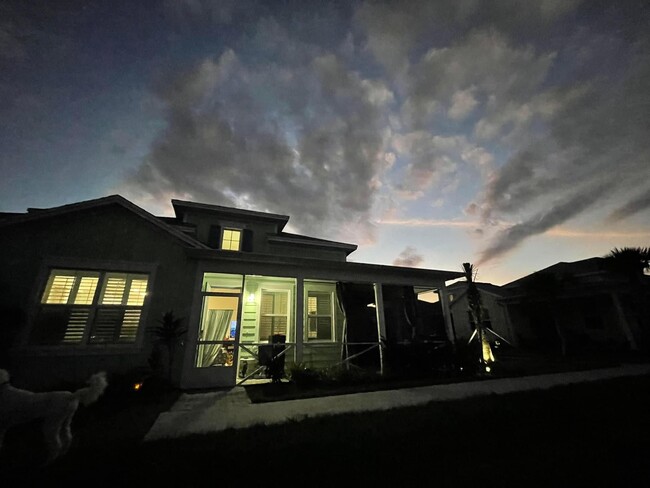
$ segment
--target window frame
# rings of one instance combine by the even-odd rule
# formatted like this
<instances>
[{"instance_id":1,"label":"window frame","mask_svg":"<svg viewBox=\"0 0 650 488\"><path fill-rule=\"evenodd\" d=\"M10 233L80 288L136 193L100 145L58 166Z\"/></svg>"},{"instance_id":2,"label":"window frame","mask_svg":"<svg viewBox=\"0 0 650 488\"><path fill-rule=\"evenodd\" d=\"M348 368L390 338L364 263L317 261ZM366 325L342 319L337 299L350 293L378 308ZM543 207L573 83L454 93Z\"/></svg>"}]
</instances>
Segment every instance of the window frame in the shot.
<instances>
[{"instance_id":1,"label":"window frame","mask_svg":"<svg viewBox=\"0 0 650 488\"><path fill-rule=\"evenodd\" d=\"M305 295L305 305L304 309L305 315L304 321L305 325L304 330L304 340L308 343L327 343L336 342L336 329L335 298L336 300L335 292L330 290L321 290L317 289L307 289ZM322 317L326 317L330 319L330 339L309 338L310 329L309 324L309 319L313 318L317 319ZM328 295L330 299L329 315L318 314L318 312L314 314L309 314L309 303L310 293L325 295ZM318 311L318 303L315 309Z\"/></svg>"},{"instance_id":2,"label":"window frame","mask_svg":"<svg viewBox=\"0 0 650 488\"><path fill-rule=\"evenodd\" d=\"M289 341L292 313L291 303L292 295L291 290L279 288L268 288L260 287L260 294L258 310L257 331L257 343L270 343L269 340L261 337L262 324L261 326L262 317L286 317L286 322L285 341ZM285 293L287 296L287 314L262 314L262 302L264 293ZM271 335L273 335L273 330L271 330Z\"/></svg>"},{"instance_id":3,"label":"window frame","mask_svg":"<svg viewBox=\"0 0 650 488\"><path fill-rule=\"evenodd\" d=\"M74 260L53 257L45 259L32 289L31 305L27 319L27 324L17 342L19 348L34 353L56 350L58 354L78 354L74 351L83 350L85 354L100 354L112 349L139 351L142 347L146 331L145 327L158 263L116 261ZM82 339L78 342L70 343L60 342L49 344L32 344L30 340L37 327L36 321L43 307L64 307L70 310L79 309L91 309L85 326ZM115 341L90 343L90 336L98 309L112 306L127 309L140 309L140 316L134 340L130 342ZM91 304L74 304L73 296L81 280L76 280L66 304L48 304L43 301L48 291L52 273L57 271L74 273L78 276L98 275L99 277ZM147 284L142 305L101 305L100 302L106 278L109 274L143 275L147 277ZM123 302L128 302L128 291L125 286Z\"/></svg>"},{"instance_id":4,"label":"window frame","mask_svg":"<svg viewBox=\"0 0 650 488\"><path fill-rule=\"evenodd\" d=\"M222 227L220 241L219 245L219 249L224 251L239 252L242 250L243 234L244 234L243 229L234 227ZM238 245L238 249L225 248L224 243L225 235L226 231L235 232L239 233ZM230 239L229 242L232 243L232 239Z\"/></svg>"}]
</instances>

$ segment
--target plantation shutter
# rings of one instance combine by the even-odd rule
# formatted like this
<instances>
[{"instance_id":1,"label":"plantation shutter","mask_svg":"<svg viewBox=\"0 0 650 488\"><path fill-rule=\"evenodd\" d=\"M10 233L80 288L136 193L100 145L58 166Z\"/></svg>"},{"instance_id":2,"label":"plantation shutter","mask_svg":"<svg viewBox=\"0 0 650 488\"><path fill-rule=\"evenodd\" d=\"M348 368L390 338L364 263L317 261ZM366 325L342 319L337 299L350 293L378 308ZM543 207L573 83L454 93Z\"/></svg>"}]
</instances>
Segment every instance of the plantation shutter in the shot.
<instances>
[{"instance_id":1,"label":"plantation shutter","mask_svg":"<svg viewBox=\"0 0 650 488\"><path fill-rule=\"evenodd\" d=\"M242 248L241 246L242 251L247 252L252 252L253 250L253 234L252 230L248 229L244 229L243 231L242 244Z\"/></svg>"},{"instance_id":2,"label":"plantation shutter","mask_svg":"<svg viewBox=\"0 0 650 488\"><path fill-rule=\"evenodd\" d=\"M221 240L221 226L217 225L211 225L209 229L207 245L214 249L220 249L221 245L220 238Z\"/></svg>"}]
</instances>

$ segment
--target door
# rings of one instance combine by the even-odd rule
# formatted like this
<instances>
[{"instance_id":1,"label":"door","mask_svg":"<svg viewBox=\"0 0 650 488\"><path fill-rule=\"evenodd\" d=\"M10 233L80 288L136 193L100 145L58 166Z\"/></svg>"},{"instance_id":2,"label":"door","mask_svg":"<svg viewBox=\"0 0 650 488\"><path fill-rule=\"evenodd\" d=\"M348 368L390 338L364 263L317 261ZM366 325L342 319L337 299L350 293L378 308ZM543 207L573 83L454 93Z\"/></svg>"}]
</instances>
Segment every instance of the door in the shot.
<instances>
[{"instance_id":1,"label":"door","mask_svg":"<svg viewBox=\"0 0 650 488\"><path fill-rule=\"evenodd\" d=\"M242 296L238 293L216 292L218 293L204 293L198 334L193 365L193 383L199 384L204 387L227 386L234 385L238 350L237 345L241 311L240 306Z\"/></svg>"}]
</instances>

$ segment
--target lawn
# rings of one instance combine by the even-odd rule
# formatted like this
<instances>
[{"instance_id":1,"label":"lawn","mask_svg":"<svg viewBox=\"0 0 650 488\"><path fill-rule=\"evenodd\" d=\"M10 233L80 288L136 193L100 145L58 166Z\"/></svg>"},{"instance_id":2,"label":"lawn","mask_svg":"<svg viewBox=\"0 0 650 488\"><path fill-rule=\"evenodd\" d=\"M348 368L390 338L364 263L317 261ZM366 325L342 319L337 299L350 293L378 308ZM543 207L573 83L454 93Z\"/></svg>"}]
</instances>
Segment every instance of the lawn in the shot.
<instances>
[{"instance_id":1,"label":"lawn","mask_svg":"<svg viewBox=\"0 0 650 488\"><path fill-rule=\"evenodd\" d=\"M650 486L650 376L562 387L547 391L521 393L378 412L307 419L286 424L142 444L138 441L155 411L153 400L133 399L130 405L107 401L78 414L75 445L66 457L44 470L35 470L18 460L4 471L1 486L68 484L76 486L191 486L280 485L333 486L338 484L396 486L428 485L435 486ZM160 400L171 403L172 394ZM11 447L19 447L16 437Z\"/></svg>"}]
</instances>

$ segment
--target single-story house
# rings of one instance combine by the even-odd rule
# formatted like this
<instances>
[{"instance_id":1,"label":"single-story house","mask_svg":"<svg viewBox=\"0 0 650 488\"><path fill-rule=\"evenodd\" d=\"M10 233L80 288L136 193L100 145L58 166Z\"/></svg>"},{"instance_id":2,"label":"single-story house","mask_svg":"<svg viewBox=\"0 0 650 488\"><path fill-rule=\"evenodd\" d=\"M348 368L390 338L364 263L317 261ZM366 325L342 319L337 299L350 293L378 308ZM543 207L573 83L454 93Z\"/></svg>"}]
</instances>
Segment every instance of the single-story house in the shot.
<instances>
[{"instance_id":1,"label":"single-story house","mask_svg":"<svg viewBox=\"0 0 650 488\"><path fill-rule=\"evenodd\" d=\"M453 339L444 283L462 276L460 272L377 265L346 261L356 245L283 232L289 216L176 200L171 200L176 217L157 217L120 196L116 195L47 209L28 209L26 213L0 213L0 309L4 313L1 328L5 361L18 384L45 387L60 381L81 381L100 369L120 374L147 365L152 353L152 333L164 313L171 310L187 329L174 357L173 382L183 388L227 387L258 376L271 344L279 342L287 364L294 362L316 367L348 362L382 370L382 344L387 340L406 342L419 338ZM443 328L431 322L428 305L437 299L435 293L441 298Z\"/></svg>"},{"instance_id":2,"label":"single-story house","mask_svg":"<svg viewBox=\"0 0 650 488\"><path fill-rule=\"evenodd\" d=\"M640 287L634 287L625 276L613 271L605 258L596 257L573 262L561 262L502 286L504 296L498 301L506 307L509 320L517 341L523 346L551 352L578 353L583 351L626 350L636 350L648 345L647 331L643 331L640 304L650 302L650 277L644 276Z\"/></svg>"},{"instance_id":3,"label":"single-story house","mask_svg":"<svg viewBox=\"0 0 650 488\"><path fill-rule=\"evenodd\" d=\"M511 344L516 344L516 340L509 322L505 305L500 301L505 295L504 290L499 286L490 283L476 282L476 286L480 293L484 326L494 332L490 337L494 339L502 338ZM447 298L449 303L450 317L452 324L452 331L457 341L467 342L475 332L471 323L469 313L469 305L467 295L467 281L460 281L450 284L447 288Z\"/></svg>"}]
</instances>

